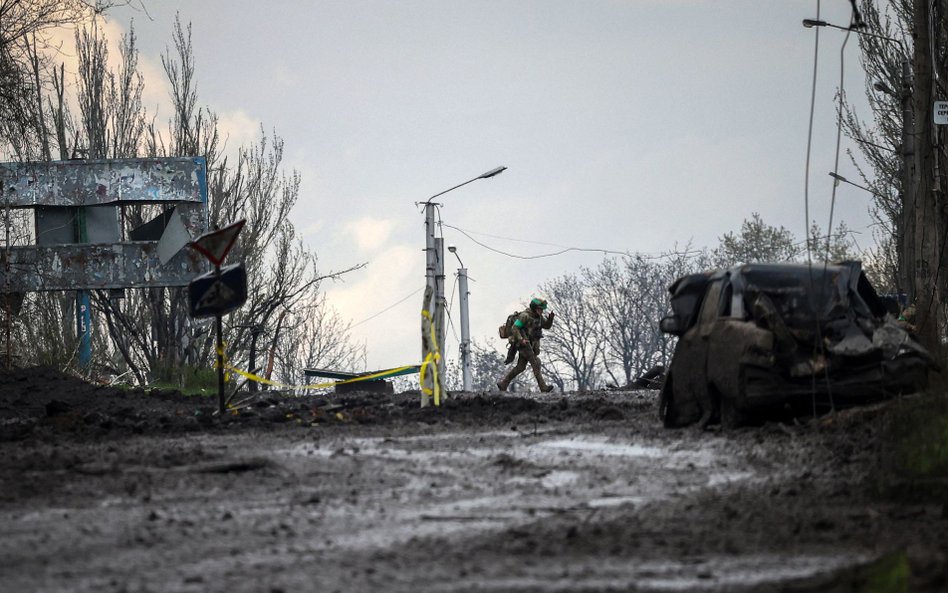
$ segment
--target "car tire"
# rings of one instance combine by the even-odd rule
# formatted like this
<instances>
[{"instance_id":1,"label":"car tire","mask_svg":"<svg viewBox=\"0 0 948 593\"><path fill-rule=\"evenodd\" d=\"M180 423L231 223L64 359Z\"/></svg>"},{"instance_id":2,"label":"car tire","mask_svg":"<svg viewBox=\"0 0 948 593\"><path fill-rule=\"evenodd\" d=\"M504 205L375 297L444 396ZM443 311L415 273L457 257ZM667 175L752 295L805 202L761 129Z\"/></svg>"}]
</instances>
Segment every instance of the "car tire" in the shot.
<instances>
[{"instance_id":1,"label":"car tire","mask_svg":"<svg viewBox=\"0 0 948 593\"><path fill-rule=\"evenodd\" d=\"M659 416L665 428L677 427L677 414L674 396L673 379L670 371L666 377L665 381L660 394L659 407Z\"/></svg>"}]
</instances>

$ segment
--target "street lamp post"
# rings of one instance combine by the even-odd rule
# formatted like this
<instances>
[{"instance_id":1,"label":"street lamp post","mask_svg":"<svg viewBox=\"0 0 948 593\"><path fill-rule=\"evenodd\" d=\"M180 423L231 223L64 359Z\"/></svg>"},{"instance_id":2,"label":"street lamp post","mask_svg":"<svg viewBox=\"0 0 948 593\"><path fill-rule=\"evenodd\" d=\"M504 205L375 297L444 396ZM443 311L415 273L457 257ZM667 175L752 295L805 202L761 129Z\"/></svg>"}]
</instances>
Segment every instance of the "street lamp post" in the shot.
<instances>
[{"instance_id":1,"label":"street lamp post","mask_svg":"<svg viewBox=\"0 0 948 593\"><path fill-rule=\"evenodd\" d=\"M448 249L458 260L460 266L458 270L458 287L460 298L460 315L461 335L460 352L462 372L463 390L467 392L472 391L471 362L469 318L469 306L468 271L461 260L457 253L457 248L453 245L449 245Z\"/></svg>"},{"instance_id":2,"label":"street lamp post","mask_svg":"<svg viewBox=\"0 0 948 593\"><path fill-rule=\"evenodd\" d=\"M436 346L439 352L443 352L444 340L444 311L445 307L444 288L444 259L443 244L440 238L435 237L435 209L439 204L431 201L435 198L478 180L491 178L506 170L506 166L499 166L476 177L434 195L425 202L426 254L426 285L430 288L434 303L432 317L435 326ZM439 377L443 377L444 365L444 359L442 355L439 364ZM428 353L422 351L423 359Z\"/></svg>"}]
</instances>

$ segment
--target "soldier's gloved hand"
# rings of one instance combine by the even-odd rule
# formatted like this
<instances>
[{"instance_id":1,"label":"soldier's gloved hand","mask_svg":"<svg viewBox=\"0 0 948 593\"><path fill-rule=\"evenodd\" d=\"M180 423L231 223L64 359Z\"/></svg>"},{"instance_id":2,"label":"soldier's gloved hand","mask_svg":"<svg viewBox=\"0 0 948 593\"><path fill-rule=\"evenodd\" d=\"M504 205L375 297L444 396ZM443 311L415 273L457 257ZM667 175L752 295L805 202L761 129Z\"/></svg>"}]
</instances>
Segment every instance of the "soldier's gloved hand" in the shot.
<instances>
[{"instance_id":1,"label":"soldier's gloved hand","mask_svg":"<svg viewBox=\"0 0 948 593\"><path fill-rule=\"evenodd\" d=\"M554 318L555 314L554 312L550 312L548 316L548 319L552 320Z\"/></svg>"},{"instance_id":2,"label":"soldier's gloved hand","mask_svg":"<svg viewBox=\"0 0 948 593\"><path fill-rule=\"evenodd\" d=\"M525 347L529 345L529 341L526 339L522 339L520 343L521 347Z\"/></svg>"}]
</instances>

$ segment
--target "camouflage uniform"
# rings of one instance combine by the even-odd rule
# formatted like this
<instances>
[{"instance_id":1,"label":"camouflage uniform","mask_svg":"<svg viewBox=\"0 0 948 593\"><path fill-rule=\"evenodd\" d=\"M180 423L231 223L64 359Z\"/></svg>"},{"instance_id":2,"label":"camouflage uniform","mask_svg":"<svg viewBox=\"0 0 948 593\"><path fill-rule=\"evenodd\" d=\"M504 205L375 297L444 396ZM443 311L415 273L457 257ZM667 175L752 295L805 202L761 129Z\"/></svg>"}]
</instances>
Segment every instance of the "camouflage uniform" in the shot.
<instances>
[{"instance_id":1,"label":"camouflage uniform","mask_svg":"<svg viewBox=\"0 0 948 593\"><path fill-rule=\"evenodd\" d=\"M913 304L906 307L899 316L897 321L898 325L913 335L917 332L916 321L917 316L916 311L916 306Z\"/></svg>"},{"instance_id":2,"label":"camouflage uniform","mask_svg":"<svg viewBox=\"0 0 948 593\"><path fill-rule=\"evenodd\" d=\"M543 329L551 329L554 315L552 312L544 319L542 309L546 308L546 302L535 298L530 307L519 314L511 329L511 334L508 339L510 344L510 352L507 363L511 361L514 351L520 354L517 363L497 385L501 391L505 391L509 385L519 374L525 370L528 362L531 366L540 391L547 392L553 390L552 386L547 385L542 376L540 362L538 357Z\"/></svg>"}]
</instances>

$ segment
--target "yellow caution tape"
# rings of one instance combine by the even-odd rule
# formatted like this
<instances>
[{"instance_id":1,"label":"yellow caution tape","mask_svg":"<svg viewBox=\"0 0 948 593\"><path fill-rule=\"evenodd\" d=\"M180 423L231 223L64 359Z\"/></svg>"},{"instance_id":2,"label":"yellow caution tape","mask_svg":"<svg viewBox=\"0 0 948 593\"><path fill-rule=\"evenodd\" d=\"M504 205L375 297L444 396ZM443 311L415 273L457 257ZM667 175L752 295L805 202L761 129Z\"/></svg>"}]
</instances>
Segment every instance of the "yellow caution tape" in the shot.
<instances>
[{"instance_id":1,"label":"yellow caution tape","mask_svg":"<svg viewBox=\"0 0 948 593\"><path fill-rule=\"evenodd\" d=\"M225 364L225 369L252 381L269 385L285 389L323 389L333 387L337 385L354 383L362 381L372 380L413 368L414 365L409 365L343 380L316 384L300 385L290 385L274 381L240 369Z\"/></svg>"},{"instance_id":2,"label":"yellow caution tape","mask_svg":"<svg viewBox=\"0 0 948 593\"><path fill-rule=\"evenodd\" d=\"M392 374L396 375L413 367L416 365L407 365L370 374L343 380L327 382L317 384L291 385L271 380L247 371L242 370L227 364L228 360L225 352L226 344L222 344L217 353L223 362L223 368L248 380L283 389L322 389L331 388L336 386L381 378ZM431 343L435 345L435 352L429 352L419 369L421 387L423 392L433 396L435 406L440 406L440 391L438 379L438 363L441 358L430 313L423 309L422 314L428 319L431 336ZM434 390L424 387L425 370L428 365L432 367ZM218 368L218 364L215 360L214 369ZM229 381L229 377L225 375L225 381Z\"/></svg>"},{"instance_id":3,"label":"yellow caution tape","mask_svg":"<svg viewBox=\"0 0 948 593\"><path fill-rule=\"evenodd\" d=\"M428 395L433 395L433 402L436 407L440 405L440 386L438 374L438 368L441 357L438 347L433 320L429 310L423 309L421 313L424 318L427 319L430 332L430 343L434 345L434 350L427 354L419 370L419 379L422 392ZM425 370L429 365L432 369L432 379L433 389L425 388Z\"/></svg>"},{"instance_id":4,"label":"yellow caution tape","mask_svg":"<svg viewBox=\"0 0 948 593\"><path fill-rule=\"evenodd\" d=\"M226 343L222 343L219 347L216 348L216 352L218 356L214 363L214 369L219 369L223 364L223 368L228 369L227 361L228 363L228 358L225 351ZM226 383L229 379L229 377L225 375L224 380Z\"/></svg>"}]
</instances>

